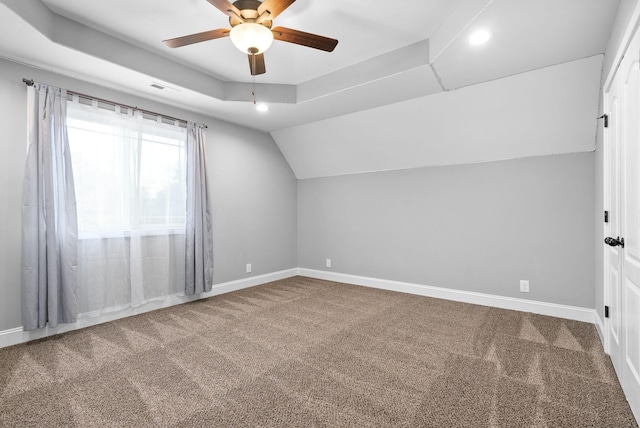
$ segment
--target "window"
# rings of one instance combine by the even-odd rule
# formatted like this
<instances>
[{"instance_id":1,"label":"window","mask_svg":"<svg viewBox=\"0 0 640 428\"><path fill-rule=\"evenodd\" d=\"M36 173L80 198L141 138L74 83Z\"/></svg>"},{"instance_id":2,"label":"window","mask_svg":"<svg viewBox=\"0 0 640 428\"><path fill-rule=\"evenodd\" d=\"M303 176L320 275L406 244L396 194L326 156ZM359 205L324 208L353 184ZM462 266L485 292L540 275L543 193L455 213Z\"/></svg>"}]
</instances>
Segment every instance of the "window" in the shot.
<instances>
[{"instance_id":1,"label":"window","mask_svg":"<svg viewBox=\"0 0 640 428\"><path fill-rule=\"evenodd\" d=\"M128 234L133 231L142 231L146 234L171 231L184 232L186 211L186 129L174 124L167 124L156 118L144 118L140 112L120 112L118 107L110 109L98 107L96 100L90 106L75 100L67 103L67 127L74 172L77 206L79 238L86 238Z\"/></svg>"}]
</instances>

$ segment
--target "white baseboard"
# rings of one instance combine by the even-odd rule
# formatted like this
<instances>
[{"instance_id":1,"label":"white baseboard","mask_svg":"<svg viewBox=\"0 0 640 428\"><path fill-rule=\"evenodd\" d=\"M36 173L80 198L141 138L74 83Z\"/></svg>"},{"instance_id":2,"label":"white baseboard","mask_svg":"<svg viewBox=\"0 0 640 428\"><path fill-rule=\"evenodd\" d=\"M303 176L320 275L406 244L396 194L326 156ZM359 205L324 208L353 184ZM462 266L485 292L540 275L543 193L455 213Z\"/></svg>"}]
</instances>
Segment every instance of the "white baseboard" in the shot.
<instances>
[{"instance_id":1,"label":"white baseboard","mask_svg":"<svg viewBox=\"0 0 640 428\"><path fill-rule=\"evenodd\" d=\"M80 315L76 323L62 324L54 328L45 328L26 332L21 327L0 331L0 348L30 341L135 315L195 300L231 292L298 275L338 282L449 300L540 314L586 322L595 324L601 337L604 337L604 328L601 320L594 309L590 309L508 297L417 284L302 268L286 270L213 285L212 291L197 296L173 295L160 299L151 301L136 307L125 307L115 311Z\"/></svg>"},{"instance_id":2,"label":"white baseboard","mask_svg":"<svg viewBox=\"0 0 640 428\"><path fill-rule=\"evenodd\" d=\"M189 296L182 294L172 295L150 301L136 307L124 306L107 312L82 314L75 323L61 324L54 328L47 327L42 329L26 331L21 327L0 331L0 348L30 341L111 321L156 310L200 299L206 298L287 278L297 276L297 268L276 272L218 284L214 284L211 291L197 296Z\"/></svg>"},{"instance_id":3,"label":"white baseboard","mask_svg":"<svg viewBox=\"0 0 640 428\"><path fill-rule=\"evenodd\" d=\"M608 354L608 350L606 349L605 342L605 328L603 319L599 316L599 315L595 310L594 316L595 320L594 323L595 325L600 338L600 340L603 346L603 348Z\"/></svg>"},{"instance_id":4,"label":"white baseboard","mask_svg":"<svg viewBox=\"0 0 640 428\"><path fill-rule=\"evenodd\" d=\"M455 301L534 313L596 324L598 318L595 309L583 308L544 302L507 297L495 295L473 292L388 280L317 270L302 268L298 268L298 275L321 279L394 291Z\"/></svg>"}]
</instances>

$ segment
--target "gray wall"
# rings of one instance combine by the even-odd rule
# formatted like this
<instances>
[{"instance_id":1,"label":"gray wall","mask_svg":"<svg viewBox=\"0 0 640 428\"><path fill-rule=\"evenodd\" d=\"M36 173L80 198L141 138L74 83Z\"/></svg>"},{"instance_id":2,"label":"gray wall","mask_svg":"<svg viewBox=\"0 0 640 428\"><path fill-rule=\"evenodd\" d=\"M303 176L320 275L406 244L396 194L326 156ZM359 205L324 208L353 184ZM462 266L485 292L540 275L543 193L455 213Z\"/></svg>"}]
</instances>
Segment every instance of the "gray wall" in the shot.
<instances>
[{"instance_id":1,"label":"gray wall","mask_svg":"<svg viewBox=\"0 0 640 428\"><path fill-rule=\"evenodd\" d=\"M468 165L425 168L303 180L298 184L298 262L301 267L506 296L517 297L587 308L594 308L594 153L589 152ZM530 294L519 293L519 279L530 280ZM332 259L332 269L325 268L326 258Z\"/></svg>"},{"instance_id":2,"label":"gray wall","mask_svg":"<svg viewBox=\"0 0 640 428\"><path fill-rule=\"evenodd\" d=\"M26 154L26 88L22 81L24 77L127 104L137 106L172 116L208 124L207 137L207 151L212 190L214 217L214 282L219 283L296 267L296 179L279 150L269 135L131 95L0 59L0 127L2 131L0 165L0 293L0 331L20 326L21 205L23 173ZM253 274L245 274L245 263L252 263Z\"/></svg>"}]
</instances>

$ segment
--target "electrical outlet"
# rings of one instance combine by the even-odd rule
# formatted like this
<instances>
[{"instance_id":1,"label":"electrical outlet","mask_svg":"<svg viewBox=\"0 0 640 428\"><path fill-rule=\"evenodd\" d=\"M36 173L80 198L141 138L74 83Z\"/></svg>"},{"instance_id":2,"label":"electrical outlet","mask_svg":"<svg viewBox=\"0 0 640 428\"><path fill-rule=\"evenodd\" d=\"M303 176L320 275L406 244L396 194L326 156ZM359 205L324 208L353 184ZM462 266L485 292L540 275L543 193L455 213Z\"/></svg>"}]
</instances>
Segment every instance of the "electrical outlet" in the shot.
<instances>
[{"instance_id":1,"label":"electrical outlet","mask_svg":"<svg viewBox=\"0 0 640 428\"><path fill-rule=\"evenodd\" d=\"M249 262L249 264L246 264L246 273L251 273L252 271L252 266Z\"/></svg>"},{"instance_id":2,"label":"electrical outlet","mask_svg":"<svg viewBox=\"0 0 640 428\"><path fill-rule=\"evenodd\" d=\"M327 268L331 268L331 259L326 259L326 266Z\"/></svg>"},{"instance_id":3,"label":"electrical outlet","mask_svg":"<svg viewBox=\"0 0 640 428\"><path fill-rule=\"evenodd\" d=\"M529 285L529 281L527 280L520 280L520 291L522 292L526 292L526 293L530 292Z\"/></svg>"}]
</instances>

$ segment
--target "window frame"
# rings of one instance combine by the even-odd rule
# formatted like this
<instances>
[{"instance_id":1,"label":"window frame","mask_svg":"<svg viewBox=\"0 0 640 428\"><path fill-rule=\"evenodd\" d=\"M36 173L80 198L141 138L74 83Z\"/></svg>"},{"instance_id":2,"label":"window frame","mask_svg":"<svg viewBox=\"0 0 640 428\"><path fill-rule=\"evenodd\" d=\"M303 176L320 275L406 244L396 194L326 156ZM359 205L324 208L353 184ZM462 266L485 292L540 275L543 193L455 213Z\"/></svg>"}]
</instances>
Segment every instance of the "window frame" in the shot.
<instances>
[{"instance_id":1,"label":"window frame","mask_svg":"<svg viewBox=\"0 0 640 428\"><path fill-rule=\"evenodd\" d=\"M161 116L155 116L125 107L105 103L75 96L67 101L67 132L71 154L73 161L72 129L80 129L69 125L69 120L90 123L95 123L99 126L104 126L118 116L122 116L123 121L133 119L133 115L137 115L136 119L144 121L144 130L133 130L132 132L138 132L137 140L141 148L141 142L161 144L171 144L166 142L152 140L147 137L151 136L160 139L173 139L179 143L174 145L181 153L178 163L179 171L184 172L184 177L180 180L184 186L184 222L176 223L159 223L145 224L142 216L126 224L115 224L91 227L82 229L78 220L78 239L92 239L115 238L138 236L152 236L184 234L186 229L186 188L187 137L186 126L178 121L165 119ZM88 120L73 114L75 108L79 108L88 112L100 114L102 109L106 115L112 115L102 122ZM153 131L153 122L163 129L156 129L156 134L148 131ZM172 132L178 127L180 138L175 138L179 133ZM97 130L83 129L89 132L100 132ZM175 135L167 137L171 132ZM76 189L76 204L78 193ZM138 205L142 201L138 200Z\"/></svg>"}]
</instances>

